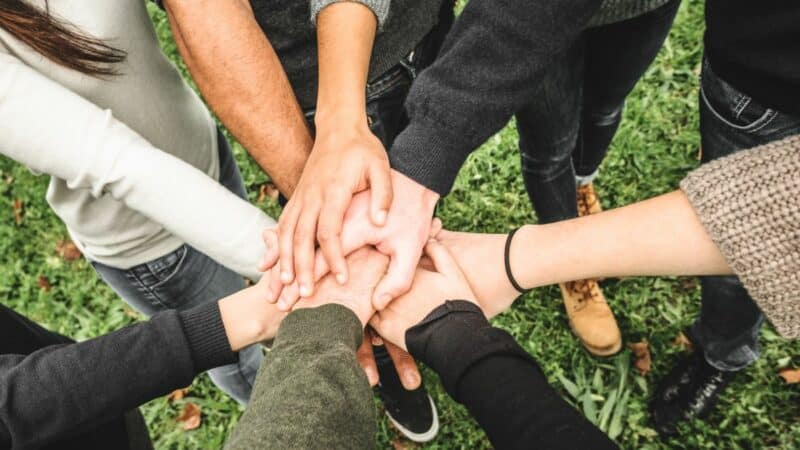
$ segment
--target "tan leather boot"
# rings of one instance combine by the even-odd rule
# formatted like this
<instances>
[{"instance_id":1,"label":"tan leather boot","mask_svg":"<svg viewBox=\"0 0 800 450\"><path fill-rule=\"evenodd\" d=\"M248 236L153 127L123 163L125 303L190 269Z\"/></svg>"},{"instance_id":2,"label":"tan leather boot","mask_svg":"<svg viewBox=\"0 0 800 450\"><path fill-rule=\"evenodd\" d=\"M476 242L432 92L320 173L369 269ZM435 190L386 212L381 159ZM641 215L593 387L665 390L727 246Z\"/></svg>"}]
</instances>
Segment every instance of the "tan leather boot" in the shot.
<instances>
[{"instance_id":1,"label":"tan leather boot","mask_svg":"<svg viewBox=\"0 0 800 450\"><path fill-rule=\"evenodd\" d=\"M607 356L617 353L620 349L622 344L620 332L614 316L596 280L579 280L560 284L566 310L573 333L578 337L589 352L598 356ZM592 184L578 186L577 206L579 215L583 216L603 211Z\"/></svg>"}]
</instances>

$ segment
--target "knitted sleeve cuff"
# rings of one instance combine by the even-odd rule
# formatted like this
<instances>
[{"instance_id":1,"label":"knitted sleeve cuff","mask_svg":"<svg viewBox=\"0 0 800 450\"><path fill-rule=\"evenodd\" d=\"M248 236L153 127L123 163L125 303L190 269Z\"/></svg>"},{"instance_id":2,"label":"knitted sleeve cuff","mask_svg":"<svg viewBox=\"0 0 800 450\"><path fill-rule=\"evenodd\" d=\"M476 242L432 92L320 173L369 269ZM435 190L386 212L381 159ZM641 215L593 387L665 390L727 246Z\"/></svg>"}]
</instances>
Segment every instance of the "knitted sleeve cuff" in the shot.
<instances>
[{"instance_id":1,"label":"knitted sleeve cuff","mask_svg":"<svg viewBox=\"0 0 800 450\"><path fill-rule=\"evenodd\" d=\"M739 152L711 162L693 171L681 182L681 186L707 232L749 293L781 334L790 338L800 337L800 304L797 300L800 284L800 222L800 135Z\"/></svg>"},{"instance_id":2,"label":"knitted sleeve cuff","mask_svg":"<svg viewBox=\"0 0 800 450\"><path fill-rule=\"evenodd\" d=\"M311 21L315 26L317 22L317 17L324 8L332 4L344 1L359 3L369 8L376 16L378 23L378 29L381 31L389 15L391 0L311 0L310 5Z\"/></svg>"},{"instance_id":3,"label":"knitted sleeve cuff","mask_svg":"<svg viewBox=\"0 0 800 450\"><path fill-rule=\"evenodd\" d=\"M339 304L328 304L316 308L296 309L283 320L275 338L274 349L284 343L291 343L299 341L306 342L310 344L319 343L332 346L342 343L354 351L359 347L363 338L363 329L358 317L349 309Z\"/></svg>"},{"instance_id":4,"label":"knitted sleeve cuff","mask_svg":"<svg viewBox=\"0 0 800 450\"><path fill-rule=\"evenodd\" d=\"M210 302L180 313L180 317L187 340L189 344L196 371L201 372L217 367L234 363L238 360L237 354L232 351L217 302Z\"/></svg>"}]
</instances>

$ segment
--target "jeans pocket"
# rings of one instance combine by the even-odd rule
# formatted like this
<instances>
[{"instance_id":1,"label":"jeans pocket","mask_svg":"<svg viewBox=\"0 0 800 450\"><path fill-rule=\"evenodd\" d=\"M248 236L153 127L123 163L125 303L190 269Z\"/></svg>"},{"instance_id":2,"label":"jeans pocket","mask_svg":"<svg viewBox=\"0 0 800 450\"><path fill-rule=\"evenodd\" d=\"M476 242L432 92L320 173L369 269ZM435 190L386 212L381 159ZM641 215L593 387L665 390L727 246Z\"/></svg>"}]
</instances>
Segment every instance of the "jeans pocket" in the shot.
<instances>
[{"instance_id":1,"label":"jeans pocket","mask_svg":"<svg viewBox=\"0 0 800 450\"><path fill-rule=\"evenodd\" d=\"M709 73L704 73L700 91L704 108L718 121L723 125L743 133L756 133L763 129L776 119L779 113L774 110L761 105L745 94L740 92L724 81Z\"/></svg>"}]
</instances>

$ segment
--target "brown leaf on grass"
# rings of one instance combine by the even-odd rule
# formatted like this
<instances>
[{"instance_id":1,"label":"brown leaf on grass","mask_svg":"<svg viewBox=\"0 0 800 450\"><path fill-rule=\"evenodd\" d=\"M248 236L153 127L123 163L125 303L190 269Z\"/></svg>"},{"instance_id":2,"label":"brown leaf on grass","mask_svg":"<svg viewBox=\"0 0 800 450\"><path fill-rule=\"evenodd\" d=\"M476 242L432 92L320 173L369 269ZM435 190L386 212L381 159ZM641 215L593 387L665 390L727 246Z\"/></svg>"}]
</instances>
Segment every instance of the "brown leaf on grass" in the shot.
<instances>
[{"instance_id":1,"label":"brown leaf on grass","mask_svg":"<svg viewBox=\"0 0 800 450\"><path fill-rule=\"evenodd\" d=\"M179 422L183 422L182 429L186 431L197 429L201 423L201 410L199 406L191 402L187 402L184 406L184 408L180 416L176 420Z\"/></svg>"},{"instance_id":2,"label":"brown leaf on grass","mask_svg":"<svg viewBox=\"0 0 800 450\"><path fill-rule=\"evenodd\" d=\"M684 351L691 352L693 348L692 343L686 335L682 332L680 332L673 341L673 345L674 345L680 348Z\"/></svg>"},{"instance_id":3,"label":"brown leaf on grass","mask_svg":"<svg viewBox=\"0 0 800 450\"><path fill-rule=\"evenodd\" d=\"M48 292L51 290L52 286L50 282L47 277L43 276L39 276L37 280L37 284L43 291Z\"/></svg>"},{"instance_id":4,"label":"brown leaf on grass","mask_svg":"<svg viewBox=\"0 0 800 450\"><path fill-rule=\"evenodd\" d=\"M75 261L81 257L81 252L74 243L70 240L62 240L57 243L56 250L57 255L69 262Z\"/></svg>"},{"instance_id":5,"label":"brown leaf on grass","mask_svg":"<svg viewBox=\"0 0 800 450\"><path fill-rule=\"evenodd\" d=\"M259 194L257 200L258 204L259 203L263 202L267 197L273 200L277 200L279 195L279 191L275 185L270 182L262 184L259 188Z\"/></svg>"},{"instance_id":6,"label":"brown leaf on grass","mask_svg":"<svg viewBox=\"0 0 800 450\"><path fill-rule=\"evenodd\" d=\"M786 368L779 370L778 374L782 377L787 384L795 384L800 383L800 369Z\"/></svg>"},{"instance_id":7,"label":"brown leaf on grass","mask_svg":"<svg viewBox=\"0 0 800 450\"><path fill-rule=\"evenodd\" d=\"M401 440L399 439L395 439L391 441L391 442L393 450L407 450L409 449L408 445Z\"/></svg>"},{"instance_id":8,"label":"brown leaf on grass","mask_svg":"<svg viewBox=\"0 0 800 450\"><path fill-rule=\"evenodd\" d=\"M649 344L646 339L641 342L628 344L635 357L635 362L634 364L640 375L644 376L650 372L652 363L649 348Z\"/></svg>"},{"instance_id":9,"label":"brown leaf on grass","mask_svg":"<svg viewBox=\"0 0 800 450\"><path fill-rule=\"evenodd\" d=\"M23 204L22 200L18 199L14 199L12 206L14 215L14 218L17 225L21 225L23 218Z\"/></svg>"},{"instance_id":10,"label":"brown leaf on grass","mask_svg":"<svg viewBox=\"0 0 800 450\"><path fill-rule=\"evenodd\" d=\"M191 388L188 387L184 388L175 390L169 394L167 396L167 400L171 402L174 401L178 400L182 400L188 393L190 389Z\"/></svg>"}]
</instances>

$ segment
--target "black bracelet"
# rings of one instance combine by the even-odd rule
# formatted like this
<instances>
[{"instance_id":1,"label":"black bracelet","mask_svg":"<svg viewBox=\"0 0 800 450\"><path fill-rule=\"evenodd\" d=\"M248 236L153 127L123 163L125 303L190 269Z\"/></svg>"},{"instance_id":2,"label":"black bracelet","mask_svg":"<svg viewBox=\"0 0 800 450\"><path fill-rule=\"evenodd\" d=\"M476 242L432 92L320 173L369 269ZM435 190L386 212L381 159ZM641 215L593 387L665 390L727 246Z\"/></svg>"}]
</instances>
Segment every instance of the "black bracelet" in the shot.
<instances>
[{"instance_id":1,"label":"black bracelet","mask_svg":"<svg viewBox=\"0 0 800 450\"><path fill-rule=\"evenodd\" d=\"M510 249L513 237L520 228L516 228L509 233L506 240L504 254L504 261L506 274L509 281L514 288L522 294L529 293L532 289L525 289L520 286L515 279L512 273L510 263Z\"/></svg>"}]
</instances>

